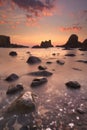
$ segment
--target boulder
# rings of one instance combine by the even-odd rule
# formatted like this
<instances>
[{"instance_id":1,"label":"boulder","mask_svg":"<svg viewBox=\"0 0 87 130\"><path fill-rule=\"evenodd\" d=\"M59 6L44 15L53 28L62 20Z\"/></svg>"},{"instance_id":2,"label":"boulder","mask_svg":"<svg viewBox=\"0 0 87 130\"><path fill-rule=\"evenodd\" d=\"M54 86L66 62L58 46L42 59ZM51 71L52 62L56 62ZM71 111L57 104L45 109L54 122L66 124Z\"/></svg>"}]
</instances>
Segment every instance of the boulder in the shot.
<instances>
[{"instance_id":1,"label":"boulder","mask_svg":"<svg viewBox=\"0 0 87 130\"><path fill-rule=\"evenodd\" d=\"M39 86L47 82L47 79L45 78L37 78L33 80L31 84L31 87L34 87Z\"/></svg>"},{"instance_id":2,"label":"boulder","mask_svg":"<svg viewBox=\"0 0 87 130\"><path fill-rule=\"evenodd\" d=\"M24 89L22 84L20 84L22 83L18 84L15 86L11 85L11 87L10 85L6 93L7 94L13 94L17 92L22 91Z\"/></svg>"},{"instance_id":3,"label":"boulder","mask_svg":"<svg viewBox=\"0 0 87 130\"><path fill-rule=\"evenodd\" d=\"M29 75L36 76L50 76L54 73L48 71L42 70L44 71L38 71L29 73Z\"/></svg>"},{"instance_id":4,"label":"boulder","mask_svg":"<svg viewBox=\"0 0 87 130\"><path fill-rule=\"evenodd\" d=\"M5 80L10 82L13 81L17 80L19 77L17 74L12 73L12 74L8 76Z\"/></svg>"},{"instance_id":5,"label":"boulder","mask_svg":"<svg viewBox=\"0 0 87 130\"><path fill-rule=\"evenodd\" d=\"M76 81L70 81L64 84L69 88L76 89L78 89L82 86Z\"/></svg>"},{"instance_id":6,"label":"boulder","mask_svg":"<svg viewBox=\"0 0 87 130\"><path fill-rule=\"evenodd\" d=\"M13 51L12 51L8 54L11 56L17 56L17 52Z\"/></svg>"},{"instance_id":7,"label":"boulder","mask_svg":"<svg viewBox=\"0 0 87 130\"><path fill-rule=\"evenodd\" d=\"M39 58L35 56L30 56L27 61L28 64L33 64L40 63L41 62L40 58Z\"/></svg>"},{"instance_id":8,"label":"boulder","mask_svg":"<svg viewBox=\"0 0 87 130\"><path fill-rule=\"evenodd\" d=\"M42 65L38 66L38 69L40 70L44 70L48 69L44 66L40 66Z\"/></svg>"},{"instance_id":9,"label":"boulder","mask_svg":"<svg viewBox=\"0 0 87 130\"><path fill-rule=\"evenodd\" d=\"M8 113L12 113L23 114L31 112L35 110L35 97L36 95L29 91L26 92L22 94L15 100L9 105L6 111Z\"/></svg>"},{"instance_id":10,"label":"boulder","mask_svg":"<svg viewBox=\"0 0 87 130\"><path fill-rule=\"evenodd\" d=\"M59 60L55 61L60 65L64 65L65 61Z\"/></svg>"}]
</instances>

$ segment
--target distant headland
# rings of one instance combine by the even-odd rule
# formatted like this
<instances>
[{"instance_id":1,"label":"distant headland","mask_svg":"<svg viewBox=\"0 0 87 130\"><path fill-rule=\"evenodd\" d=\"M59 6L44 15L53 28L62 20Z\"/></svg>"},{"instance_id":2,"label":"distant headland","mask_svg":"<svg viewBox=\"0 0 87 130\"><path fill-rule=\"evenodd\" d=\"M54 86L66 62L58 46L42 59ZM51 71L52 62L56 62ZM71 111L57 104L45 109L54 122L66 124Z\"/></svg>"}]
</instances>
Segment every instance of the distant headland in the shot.
<instances>
[{"instance_id":1,"label":"distant headland","mask_svg":"<svg viewBox=\"0 0 87 130\"><path fill-rule=\"evenodd\" d=\"M0 47L7 48L28 48L28 46L21 45L17 44L12 44L10 41L10 37L9 36L1 35L0 36Z\"/></svg>"},{"instance_id":2,"label":"distant headland","mask_svg":"<svg viewBox=\"0 0 87 130\"><path fill-rule=\"evenodd\" d=\"M67 42L63 45L58 45L55 47L62 47L66 49L75 48L79 48L80 50L87 51L87 39L86 39L82 42L81 43L78 39L78 36L76 34L72 34L69 38ZM10 37L9 36L1 35L0 36L0 47L7 48L27 48L30 46L26 46L17 44L12 44L10 41ZM43 41L39 44L41 45L35 45L31 48L45 48L54 47L51 41L52 40L47 40L49 41Z\"/></svg>"}]
</instances>

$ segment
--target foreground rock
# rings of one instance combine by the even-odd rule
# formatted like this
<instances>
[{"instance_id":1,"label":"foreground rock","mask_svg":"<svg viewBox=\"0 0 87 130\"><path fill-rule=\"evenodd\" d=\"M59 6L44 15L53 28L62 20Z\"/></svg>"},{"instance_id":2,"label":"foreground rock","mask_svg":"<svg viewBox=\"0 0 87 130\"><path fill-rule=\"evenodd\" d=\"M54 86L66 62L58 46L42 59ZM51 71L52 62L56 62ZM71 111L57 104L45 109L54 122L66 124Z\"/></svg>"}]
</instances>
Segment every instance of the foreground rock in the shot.
<instances>
[{"instance_id":1,"label":"foreground rock","mask_svg":"<svg viewBox=\"0 0 87 130\"><path fill-rule=\"evenodd\" d=\"M17 80L19 77L18 75L13 73L14 74L9 75L5 80L10 82L13 81Z\"/></svg>"},{"instance_id":2,"label":"foreground rock","mask_svg":"<svg viewBox=\"0 0 87 130\"><path fill-rule=\"evenodd\" d=\"M59 60L55 61L58 63L56 64L63 65L64 65L65 61Z\"/></svg>"},{"instance_id":3,"label":"foreground rock","mask_svg":"<svg viewBox=\"0 0 87 130\"><path fill-rule=\"evenodd\" d=\"M40 58L39 58L35 56L30 56L27 61L28 64L33 64L40 63L41 62Z\"/></svg>"},{"instance_id":4,"label":"foreground rock","mask_svg":"<svg viewBox=\"0 0 87 130\"><path fill-rule=\"evenodd\" d=\"M7 94L13 94L17 92L22 91L24 89L22 84L16 84L18 85L14 86L13 85L9 87L6 93Z\"/></svg>"},{"instance_id":5,"label":"foreground rock","mask_svg":"<svg viewBox=\"0 0 87 130\"><path fill-rule=\"evenodd\" d=\"M12 51L8 54L11 56L17 56L17 52L13 51Z\"/></svg>"},{"instance_id":6,"label":"foreground rock","mask_svg":"<svg viewBox=\"0 0 87 130\"><path fill-rule=\"evenodd\" d=\"M70 81L64 84L69 88L76 89L78 89L82 86L76 81Z\"/></svg>"},{"instance_id":7,"label":"foreground rock","mask_svg":"<svg viewBox=\"0 0 87 130\"><path fill-rule=\"evenodd\" d=\"M47 80L46 78L37 78L33 80L31 84L31 87L39 86L44 84L48 81Z\"/></svg>"},{"instance_id":8,"label":"foreground rock","mask_svg":"<svg viewBox=\"0 0 87 130\"><path fill-rule=\"evenodd\" d=\"M48 71L42 70L44 71L39 71L28 73L29 75L36 76L50 76L54 73Z\"/></svg>"},{"instance_id":9,"label":"foreground rock","mask_svg":"<svg viewBox=\"0 0 87 130\"><path fill-rule=\"evenodd\" d=\"M29 91L25 92L25 93L20 95L14 102L13 100L13 104L12 102L8 107L6 111L8 113L12 113L23 114L31 112L35 110L35 95Z\"/></svg>"}]
</instances>

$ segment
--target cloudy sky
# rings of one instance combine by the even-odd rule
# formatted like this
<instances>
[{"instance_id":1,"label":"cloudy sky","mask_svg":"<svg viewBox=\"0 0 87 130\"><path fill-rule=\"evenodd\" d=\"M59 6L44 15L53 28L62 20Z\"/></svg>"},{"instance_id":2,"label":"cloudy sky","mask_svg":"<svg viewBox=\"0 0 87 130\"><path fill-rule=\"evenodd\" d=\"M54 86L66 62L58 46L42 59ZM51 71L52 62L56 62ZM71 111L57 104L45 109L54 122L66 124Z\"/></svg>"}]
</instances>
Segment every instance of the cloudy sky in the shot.
<instances>
[{"instance_id":1,"label":"cloudy sky","mask_svg":"<svg viewBox=\"0 0 87 130\"><path fill-rule=\"evenodd\" d=\"M55 45L60 44L64 44L72 33L76 34L79 36L79 40L82 41L87 38L87 0L0 0L0 35L6 35L11 37L11 42L14 43L18 43L28 45L33 45L38 44L42 41L51 39L52 41Z\"/></svg>"}]
</instances>

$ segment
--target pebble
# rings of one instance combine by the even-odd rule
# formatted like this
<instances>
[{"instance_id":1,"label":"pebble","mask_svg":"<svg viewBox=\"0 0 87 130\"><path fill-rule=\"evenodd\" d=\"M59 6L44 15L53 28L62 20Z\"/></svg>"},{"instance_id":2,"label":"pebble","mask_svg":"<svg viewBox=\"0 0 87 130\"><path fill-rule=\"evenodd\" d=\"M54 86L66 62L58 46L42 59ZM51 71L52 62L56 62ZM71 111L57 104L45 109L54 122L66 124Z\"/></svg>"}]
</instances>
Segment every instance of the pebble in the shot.
<instances>
[{"instance_id":1,"label":"pebble","mask_svg":"<svg viewBox=\"0 0 87 130\"><path fill-rule=\"evenodd\" d=\"M4 117L0 117L0 121L4 119Z\"/></svg>"},{"instance_id":2,"label":"pebble","mask_svg":"<svg viewBox=\"0 0 87 130\"><path fill-rule=\"evenodd\" d=\"M73 128L74 127L74 123L70 123L68 124L70 128Z\"/></svg>"}]
</instances>

